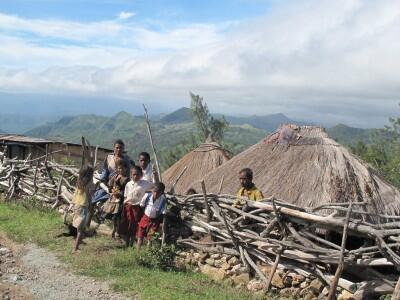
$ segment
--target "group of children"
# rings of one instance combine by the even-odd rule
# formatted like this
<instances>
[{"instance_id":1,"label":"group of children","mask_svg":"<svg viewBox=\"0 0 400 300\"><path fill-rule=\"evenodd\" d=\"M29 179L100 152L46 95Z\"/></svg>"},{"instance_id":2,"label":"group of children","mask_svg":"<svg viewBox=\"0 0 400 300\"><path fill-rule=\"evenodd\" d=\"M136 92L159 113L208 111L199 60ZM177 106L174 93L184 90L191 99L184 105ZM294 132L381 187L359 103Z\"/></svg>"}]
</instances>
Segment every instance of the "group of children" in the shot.
<instances>
[{"instance_id":1,"label":"group of children","mask_svg":"<svg viewBox=\"0 0 400 300\"><path fill-rule=\"evenodd\" d=\"M157 175L152 169L150 162L150 156L145 152L140 153L138 161L139 165L134 165L122 155L124 146L122 141L118 140L114 143L114 153L109 155L106 159L103 170L103 175L107 173L107 176L103 176L98 183L103 182L107 183L109 190L108 200L104 203L103 209L105 216L113 221L112 237L115 238L116 232L119 236L124 238L127 246L133 246L136 236L137 240L137 250L139 251L144 238L150 239L153 234L157 231L163 221L167 206L167 202L164 193L165 189L165 185L157 180ZM72 224L77 230L77 236L74 245L73 252L77 252L84 234L85 228L90 224L91 200L96 190L99 191L99 184L93 184L93 177L94 169L90 166L86 166L80 170L77 182L76 191L73 197L73 220Z\"/></svg>"}]
</instances>

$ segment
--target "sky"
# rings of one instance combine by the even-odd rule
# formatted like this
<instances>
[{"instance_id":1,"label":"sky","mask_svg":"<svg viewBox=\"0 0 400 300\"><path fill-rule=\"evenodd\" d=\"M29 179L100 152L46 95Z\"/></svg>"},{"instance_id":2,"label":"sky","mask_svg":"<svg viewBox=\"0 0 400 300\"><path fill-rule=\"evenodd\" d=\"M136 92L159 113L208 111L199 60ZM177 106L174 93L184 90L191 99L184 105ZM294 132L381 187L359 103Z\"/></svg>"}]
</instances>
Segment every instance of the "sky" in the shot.
<instances>
[{"instance_id":1,"label":"sky","mask_svg":"<svg viewBox=\"0 0 400 300\"><path fill-rule=\"evenodd\" d=\"M0 2L0 98L25 95L35 104L36 95L46 95L50 104L60 98L117 99L119 103L126 102L127 106L143 103L155 110L160 109L171 111L190 104L189 91L203 96L212 112L234 115L259 115L282 113L294 118L329 124L343 123L358 127L380 127L387 123L389 117L398 117L400 110L400 0L363 0L303 0L299 1L269 0L210 0L198 1L104 0L14 0Z\"/></svg>"}]
</instances>

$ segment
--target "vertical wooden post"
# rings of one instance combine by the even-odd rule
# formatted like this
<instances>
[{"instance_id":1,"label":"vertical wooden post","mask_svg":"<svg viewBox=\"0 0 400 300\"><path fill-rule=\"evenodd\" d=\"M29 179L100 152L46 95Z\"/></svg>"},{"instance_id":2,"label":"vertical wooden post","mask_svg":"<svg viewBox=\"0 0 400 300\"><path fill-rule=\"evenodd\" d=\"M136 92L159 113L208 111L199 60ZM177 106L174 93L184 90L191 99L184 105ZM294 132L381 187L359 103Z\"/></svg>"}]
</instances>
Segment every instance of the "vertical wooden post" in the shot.
<instances>
[{"instance_id":1,"label":"vertical wooden post","mask_svg":"<svg viewBox=\"0 0 400 300\"><path fill-rule=\"evenodd\" d=\"M222 175L221 181L219 186L218 193L219 195L221 193L224 181L224 175Z\"/></svg>"},{"instance_id":2,"label":"vertical wooden post","mask_svg":"<svg viewBox=\"0 0 400 300\"><path fill-rule=\"evenodd\" d=\"M207 216L207 222L210 222L211 218L211 212L207 199L206 187L205 186L204 180L201 181L201 186L203 194L205 205Z\"/></svg>"},{"instance_id":3,"label":"vertical wooden post","mask_svg":"<svg viewBox=\"0 0 400 300\"><path fill-rule=\"evenodd\" d=\"M147 127L150 140L150 142L154 155L156 166L158 174L158 178L161 183L162 181L161 172L157 155L153 140L150 124L149 120L148 115L147 109L143 103L145 114L144 114Z\"/></svg>"},{"instance_id":4,"label":"vertical wooden post","mask_svg":"<svg viewBox=\"0 0 400 300\"><path fill-rule=\"evenodd\" d=\"M339 262L336 270L335 275L332 281L327 298L328 300L332 300L336 298L336 291L339 280L343 270L344 258L344 254L346 245L347 237L347 233L348 225L352 209L352 202L350 202L347 212L345 221L344 226L342 237L341 249L340 253Z\"/></svg>"}]
</instances>

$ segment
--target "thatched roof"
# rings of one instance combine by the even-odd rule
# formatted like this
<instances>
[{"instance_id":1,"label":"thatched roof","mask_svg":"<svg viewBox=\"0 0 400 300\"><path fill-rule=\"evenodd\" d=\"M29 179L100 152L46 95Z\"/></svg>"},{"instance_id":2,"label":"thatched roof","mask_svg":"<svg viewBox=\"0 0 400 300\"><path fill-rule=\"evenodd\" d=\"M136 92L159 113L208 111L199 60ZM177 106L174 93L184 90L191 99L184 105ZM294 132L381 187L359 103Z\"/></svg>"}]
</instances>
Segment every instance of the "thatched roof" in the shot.
<instances>
[{"instance_id":1,"label":"thatched roof","mask_svg":"<svg viewBox=\"0 0 400 300\"><path fill-rule=\"evenodd\" d=\"M193 183L201 179L207 174L229 160L229 156L225 150L216 142L207 142L200 145L195 149L187 154L163 173L162 178L168 192L186 166L187 168L185 172L178 182L174 189L176 194L185 194L188 189L191 188ZM200 193L200 190L196 191Z\"/></svg>"},{"instance_id":2,"label":"thatched roof","mask_svg":"<svg viewBox=\"0 0 400 300\"><path fill-rule=\"evenodd\" d=\"M222 176L224 176L224 183L221 193L235 194L239 188L238 172L243 168L248 167L254 171L254 183L263 192L265 197L273 196L302 207L312 208L324 204L353 201L365 201L369 204L356 209L375 212L375 206L379 213L400 215L400 191L386 181L370 166L352 154L344 147L328 137L324 130L319 127L288 125L283 125L275 132L271 134L261 141L233 158L222 166L204 177L208 193L217 193Z\"/></svg>"}]
</instances>

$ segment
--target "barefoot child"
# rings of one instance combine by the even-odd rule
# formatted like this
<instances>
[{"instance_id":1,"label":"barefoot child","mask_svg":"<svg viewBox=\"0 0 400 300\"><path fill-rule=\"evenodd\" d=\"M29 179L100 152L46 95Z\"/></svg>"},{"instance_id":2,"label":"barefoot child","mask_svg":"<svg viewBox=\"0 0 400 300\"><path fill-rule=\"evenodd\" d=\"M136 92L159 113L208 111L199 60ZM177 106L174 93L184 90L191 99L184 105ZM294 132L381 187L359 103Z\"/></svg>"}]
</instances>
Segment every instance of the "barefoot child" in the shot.
<instances>
[{"instance_id":1,"label":"barefoot child","mask_svg":"<svg viewBox=\"0 0 400 300\"><path fill-rule=\"evenodd\" d=\"M158 229L163 220L163 216L165 215L167 206L167 202L166 198L164 194L165 186L162 182L157 182L153 184L152 193L146 193L141 200L140 205L144 210L144 214L139 223L137 237L137 251L139 251L143 241L143 238L150 239L151 237Z\"/></svg>"},{"instance_id":2,"label":"barefoot child","mask_svg":"<svg viewBox=\"0 0 400 300\"><path fill-rule=\"evenodd\" d=\"M90 204L91 206L90 197L91 191L93 184L93 173L94 171L92 167L88 166L83 168L79 171L79 175L77 181L77 187L74 195L72 201L74 205L73 210L73 220L72 224L77 230L77 235L75 243L73 248L73 252L77 251L84 235L84 230L88 219L89 209Z\"/></svg>"},{"instance_id":3,"label":"barefoot child","mask_svg":"<svg viewBox=\"0 0 400 300\"><path fill-rule=\"evenodd\" d=\"M126 237L126 246L132 246L136 233L138 224L143 214L143 211L139 204L146 192L147 192L152 188L152 184L146 180L142 179L143 174L141 167L137 166L133 166L131 170L131 181L127 183L125 188L124 199L124 205L122 213L121 223L119 229Z\"/></svg>"}]
</instances>

